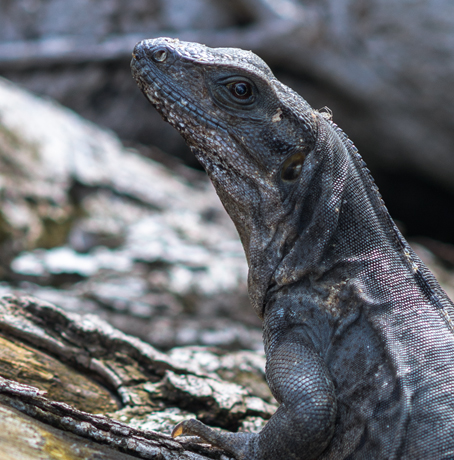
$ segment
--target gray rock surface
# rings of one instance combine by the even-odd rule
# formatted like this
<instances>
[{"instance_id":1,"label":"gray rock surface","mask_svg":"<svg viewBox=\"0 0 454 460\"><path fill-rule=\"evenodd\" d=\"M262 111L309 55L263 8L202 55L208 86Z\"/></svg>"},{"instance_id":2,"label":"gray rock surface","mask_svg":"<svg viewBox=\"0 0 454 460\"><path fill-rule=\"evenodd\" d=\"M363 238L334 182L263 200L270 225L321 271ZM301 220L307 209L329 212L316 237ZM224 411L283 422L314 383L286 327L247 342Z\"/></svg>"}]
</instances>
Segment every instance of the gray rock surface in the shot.
<instances>
[{"instance_id":1,"label":"gray rock surface","mask_svg":"<svg viewBox=\"0 0 454 460\"><path fill-rule=\"evenodd\" d=\"M192 183L156 162L123 147L115 135L100 129L68 110L25 93L5 80L0 80L0 213L1 277L13 285L3 284L2 292L30 293L72 311L96 312L123 330L133 333L162 348L178 345L197 344L227 346L231 348L261 348L261 334L258 322L249 308L246 289L247 268L242 248L234 228L209 183L202 174L192 173Z\"/></svg>"}]
</instances>

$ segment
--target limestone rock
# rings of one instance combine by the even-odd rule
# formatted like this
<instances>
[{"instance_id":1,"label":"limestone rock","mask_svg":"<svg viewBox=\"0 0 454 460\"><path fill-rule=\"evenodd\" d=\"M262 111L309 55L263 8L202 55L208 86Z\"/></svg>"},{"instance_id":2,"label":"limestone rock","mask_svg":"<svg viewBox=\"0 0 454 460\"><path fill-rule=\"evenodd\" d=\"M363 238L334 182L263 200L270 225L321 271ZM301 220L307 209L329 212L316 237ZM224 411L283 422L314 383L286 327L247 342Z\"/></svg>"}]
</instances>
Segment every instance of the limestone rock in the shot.
<instances>
[{"instance_id":1,"label":"limestone rock","mask_svg":"<svg viewBox=\"0 0 454 460\"><path fill-rule=\"evenodd\" d=\"M246 288L247 270L244 253L233 225L221 206L209 181L200 173L191 173L195 180L191 182L160 164L124 147L115 135L99 128L53 102L39 99L0 79L0 208L0 276L14 285L4 286L5 292L30 293L73 311L97 313L117 326L163 348L179 345L200 344L247 348L261 348L261 335L257 321L248 305Z\"/></svg>"}]
</instances>

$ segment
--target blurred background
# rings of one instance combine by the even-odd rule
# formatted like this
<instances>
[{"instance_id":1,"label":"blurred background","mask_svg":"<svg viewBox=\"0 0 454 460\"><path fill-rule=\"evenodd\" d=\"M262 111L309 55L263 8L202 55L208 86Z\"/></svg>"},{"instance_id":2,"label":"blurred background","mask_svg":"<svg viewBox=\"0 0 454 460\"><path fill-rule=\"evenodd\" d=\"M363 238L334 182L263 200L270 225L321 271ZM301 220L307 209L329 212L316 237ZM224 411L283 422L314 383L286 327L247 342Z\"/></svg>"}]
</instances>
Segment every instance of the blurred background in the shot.
<instances>
[{"instance_id":1,"label":"blurred background","mask_svg":"<svg viewBox=\"0 0 454 460\"><path fill-rule=\"evenodd\" d=\"M334 120L354 142L370 168L393 218L451 293L454 244L454 3L447 0L186 0L0 0L0 75L14 84L0 93L0 272L3 292L29 292L75 311L96 312L127 332L134 333L164 349L175 345L200 344L234 348L260 348L260 325L247 304L245 263L236 235L199 167L177 133L159 117L139 91L130 74L129 60L136 41L164 35L214 46L249 48L265 60L279 79L302 95L315 108L330 108ZM85 158L75 147L73 128L65 130L46 111L26 100L12 130L9 115L20 105L18 99L6 104L7 95L15 93L17 85L42 98L51 98L86 119L116 134L100 134L91 128L81 144L99 159L57 171L53 167L68 155ZM98 136L119 136L124 146L102 147ZM59 135L62 145L49 156L41 153ZM134 187L125 185L125 172ZM82 134L82 120L76 122Z\"/></svg>"}]
</instances>

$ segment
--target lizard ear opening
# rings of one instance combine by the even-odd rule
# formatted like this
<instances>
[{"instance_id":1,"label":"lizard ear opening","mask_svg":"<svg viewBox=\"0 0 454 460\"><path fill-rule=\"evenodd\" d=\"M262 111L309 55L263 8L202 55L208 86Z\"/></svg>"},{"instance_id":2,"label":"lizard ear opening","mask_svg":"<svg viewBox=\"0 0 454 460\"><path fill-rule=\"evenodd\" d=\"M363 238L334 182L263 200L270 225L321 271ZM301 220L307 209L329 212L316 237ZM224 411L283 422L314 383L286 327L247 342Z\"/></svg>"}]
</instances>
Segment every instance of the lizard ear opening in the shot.
<instances>
[{"instance_id":1,"label":"lizard ear opening","mask_svg":"<svg viewBox=\"0 0 454 460\"><path fill-rule=\"evenodd\" d=\"M286 159L282 166L281 173L281 179L286 182L294 182L300 175L302 171L304 162L306 157L306 153L299 151Z\"/></svg>"}]
</instances>

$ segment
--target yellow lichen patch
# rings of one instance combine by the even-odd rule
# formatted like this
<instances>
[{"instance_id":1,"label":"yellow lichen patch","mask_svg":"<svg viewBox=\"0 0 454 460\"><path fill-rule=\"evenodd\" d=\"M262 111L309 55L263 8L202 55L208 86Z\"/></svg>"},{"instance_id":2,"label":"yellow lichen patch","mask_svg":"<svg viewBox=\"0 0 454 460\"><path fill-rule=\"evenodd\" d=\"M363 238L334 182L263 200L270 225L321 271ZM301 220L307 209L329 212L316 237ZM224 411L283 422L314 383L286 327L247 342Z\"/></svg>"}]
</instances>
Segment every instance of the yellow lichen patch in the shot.
<instances>
[{"instance_id":1,"label":"yellow lichen patch","mask_svg":"<svg viewBox=\"0 0 454 460\"><path fill-rule=\"evenodd\" d=\"M15 340L0 335L0 375L5 378L14 380L20 383L31 385L47 392L50 399L65 402L83 411L100 413L113 412L118 409L118 404L106 388L69 366L42 352Z\"/></svg>"}]
</instances>

